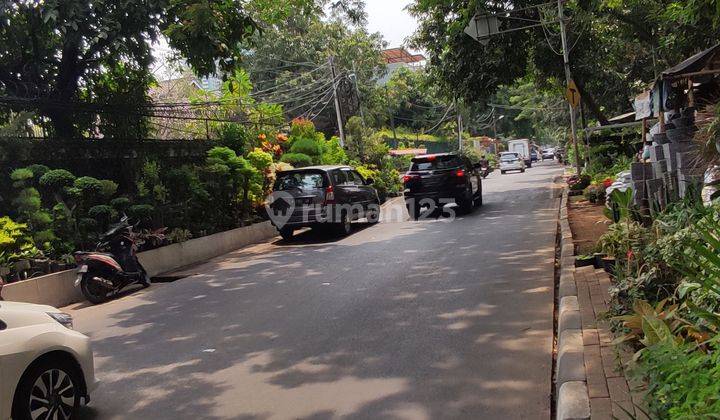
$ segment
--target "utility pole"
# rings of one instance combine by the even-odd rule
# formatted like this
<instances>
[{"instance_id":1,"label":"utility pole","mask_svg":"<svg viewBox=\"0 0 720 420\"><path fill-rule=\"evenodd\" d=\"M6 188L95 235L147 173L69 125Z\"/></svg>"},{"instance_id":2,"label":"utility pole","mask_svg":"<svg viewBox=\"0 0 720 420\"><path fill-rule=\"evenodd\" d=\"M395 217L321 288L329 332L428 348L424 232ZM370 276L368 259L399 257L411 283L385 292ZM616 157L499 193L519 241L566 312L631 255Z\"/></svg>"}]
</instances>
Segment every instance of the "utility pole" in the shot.
<instances>
[{"instance_id":1,"label":"utility pole","mask_svg":"<svg viewBox=\"0 0 720 420\"><path fill-rule=\"evenodd\" d=\"M565 72L566 86L569 86L572 79L570 71L569 60L569 52L567 43L566 28L564 18L563 0L558 0L558 12L563 54L564 70ZM577 139L577 133L575 112L573 106L569 103L569 107L571 127L572 137L575 154L576 167L578 176L581 174L581 169Z\"/></svg>"},{"instance_id":2,"label":"utility pole","mask_svg":"<svg viewBox=\"0 0 720 420\"><path fill-rule=\"evenodd\" d=\"M461 151L463 147L462 142L462 117L459 110L459 104L456 98L454 98L454 101L456 109L458 140L458 150Z\"/></svg>"},{"instance_id":3,"label":"utility pole","mask_svg":"<svg viewBox=\"0 0 720 420\"><path fill-rule=\"evenodd\" d=\"M393 135L394 145L395 143L395 148L397 148L397 139L394 121L394 115L391 109L389 99L388 89L387 84L384 86L385 90L386 101L388 105L388 113L390 117L390 122Z\"/></svg>"},{"instance_id":4,"label":"utility pole","mask_svg":"<svg viewBox=\"0 0 720 420\"><path fill-rule=\"evenodd\" d=\"M329 56L329 63L331 71L333 88L334 99L340 140L340 146L344 148L345 146L345 137L342 119L342 115L338 96L337 85L337 78L334 63L334 56Z\"/></svg>"},{"instance_id":5,"label":"utility pole","mask_svg":"<svg viewBox=\"0 0 720 420\"><path fill-rule=\"evenodd\" d=\"M360 99L360 93L358 85L358 75L356 69L355 61L353 61L352 64L353 77L355 90L356 91L356 95L358 99L358 107L361 118L362 119L363 127L365 127L365 118Z\"/></svg>"}]
</instances>

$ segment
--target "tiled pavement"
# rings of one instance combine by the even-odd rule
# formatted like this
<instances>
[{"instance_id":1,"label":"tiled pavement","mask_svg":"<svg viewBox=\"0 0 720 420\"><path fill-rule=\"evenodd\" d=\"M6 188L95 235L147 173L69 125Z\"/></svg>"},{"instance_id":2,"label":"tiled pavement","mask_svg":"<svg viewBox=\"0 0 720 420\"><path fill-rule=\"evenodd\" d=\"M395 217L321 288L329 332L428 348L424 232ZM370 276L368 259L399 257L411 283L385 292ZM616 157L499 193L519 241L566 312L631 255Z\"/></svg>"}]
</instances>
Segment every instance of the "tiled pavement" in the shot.
<instances>
[{"instance_id":1,"label":"tiled pavement","mask_svg":"<svg viewBox=\"0 0 720 420\"><path fill-rule=\"evenodd\" d=\"M576 269L575 274L582 328L584 359L592 420L611 419L647 419L643 405L642 384L628 384L622 367L633 357L630 352L612 344L613 336L608 322L605 318L610 300L609 289L611 285L609 276L602 270L597 270L590 266Z\"/></svg>"}]
</instances>

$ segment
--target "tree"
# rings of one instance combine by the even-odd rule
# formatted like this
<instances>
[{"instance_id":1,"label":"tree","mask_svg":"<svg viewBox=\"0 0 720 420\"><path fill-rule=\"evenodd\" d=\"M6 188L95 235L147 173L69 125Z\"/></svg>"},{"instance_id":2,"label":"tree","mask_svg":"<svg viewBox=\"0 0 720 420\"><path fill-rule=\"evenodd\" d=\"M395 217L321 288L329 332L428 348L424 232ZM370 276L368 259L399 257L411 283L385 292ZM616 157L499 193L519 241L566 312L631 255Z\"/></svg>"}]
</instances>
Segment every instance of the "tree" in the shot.
<instances>
[{"instance_id":1,"label":"tree","mask_svg":"<svg viewBox=\"0 0 720 420\"><path fill-rule=\"evenodd\" d=\"M40 116L49 118L55 135L70 138L94 125L95 118L86 114L99 114L104 121L120 116L131 121L143 120L142 106L147 104L147 87L152 79L149 73L151 42L157 42L163 33L172 48L200 75L233 71L245 41L257 31L257 23L248 13L241 0L148 0L144 2L104 0L51 0L42 2L16 2L0 11L0 87L1 93L8 96L13 109L36 108ZM123 123L119 122L114 125L119 128Z\"/></svg>"},{"instance_id":2,"label":"tree","mask_svg":"<svg viewBox=\"0 0 720 420\"><path fill-rule=\"evenodd\" d=\"M312 13L293 13L287 16L282 25L267 27L253 37L253 47L247 50L244 59L244 65L250 75L256 92L255 99L283 105L285 115L289 118L301 117L312 118L323 132L330 133L337 125L332 102L331 72L327 64L330 56L334 56L337 73L346 86L352 86L348 77L354 66L360 94L364 103L375 87L375 80L383 73L385 65L379 51L385 46L381 35L368 33L363 22L351 19L347 12L354 7L361 10L362 2L349 1L350 9L346 6L336 6L341 2L333 1L318 1L318 6L327 3L335 7L329 17L325 16L322 7L315 8ZM351 15L357 17L359 13L355 12Z\"/></svg>"},{"instance_id":3,"label":"tree","mask_svg":"<svg viewBox=\"0 0 720 420\"><path fill-rule=\"evenodd\" d=\"M716 2L709 0L696 0L691 2L636 0L620 2L591 0L566 3L567 10L571 68L574 79L581 91L584 104L599 121L606 122L608 113L625 112L629 107L628 98L646 88L658 71L718 42L720 35ZM439 2L431 0L416 0L410 8L421 24L413 43L429 51L429 71L444 88L472 101L485 101L502 85L508 86L526 75L533 75L536 86L547 87L564 80L562 60L559 56L559 38L555 23L492 37L486 46L478 43L462 31L475 12L506 13L515 9L512 16L524 19L537 19L540 15L546 22L557 17L557 10L552 4L538 9L526 7L538 3L519 0L500 2L481 0L468 0L456 2Z\"/></svg>"}]
</instances>

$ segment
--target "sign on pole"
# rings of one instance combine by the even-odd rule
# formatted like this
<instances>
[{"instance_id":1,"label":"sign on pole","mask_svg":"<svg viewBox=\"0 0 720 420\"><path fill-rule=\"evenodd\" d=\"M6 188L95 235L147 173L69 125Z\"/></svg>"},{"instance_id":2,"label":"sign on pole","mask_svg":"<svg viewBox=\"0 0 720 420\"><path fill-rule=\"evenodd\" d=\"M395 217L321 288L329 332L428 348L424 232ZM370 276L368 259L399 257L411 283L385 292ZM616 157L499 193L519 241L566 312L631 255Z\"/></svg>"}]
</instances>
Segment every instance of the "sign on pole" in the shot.
<instances>
[{"instance_id":1,"label":"sign on pole","mask_svg":"<svg viewBox=\"0 0 720 420\"><path fill-rule=\"evenodd\" d=\"M497 17L493 16L487 16L475 15L470 21L464 31L464 32L477 41L484 45L488 44L490 36L497 34L499 31L499 22Z\"/></svg>"},{"instance_id":2,"label":"sign on pole","mask_svg":"<svg viewBox=\"0 0 720 420\"><path fill-rule=\"evenodd\" d=\"M578 107L581 97L578 89L574 81L570 80L566 89L565 96L567 100L573 108Z\"/></svg>"}]
</instances>

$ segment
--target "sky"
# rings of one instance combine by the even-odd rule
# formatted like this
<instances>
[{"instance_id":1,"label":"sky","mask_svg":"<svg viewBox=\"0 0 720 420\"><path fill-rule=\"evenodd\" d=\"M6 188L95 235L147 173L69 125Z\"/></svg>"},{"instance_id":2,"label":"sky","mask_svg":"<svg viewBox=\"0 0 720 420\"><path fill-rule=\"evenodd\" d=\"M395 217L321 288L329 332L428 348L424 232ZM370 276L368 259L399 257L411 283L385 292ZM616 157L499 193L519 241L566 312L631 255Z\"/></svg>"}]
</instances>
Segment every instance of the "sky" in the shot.
<instances>
[{"instance_id":1,"label":"sky","mask_svg":"<svg viewBox=\"0 0 720 420\"><path fill-rule=\"evenodd\" d=\"M397 47L404 43L405 39L413 34L417 27L417 21L411 16L404 9L410 2L406 0L366 0L366 11L368 15L368 30L371 32L380 32L388 43L388 48Z\"/></svg>"}]
</instances>

